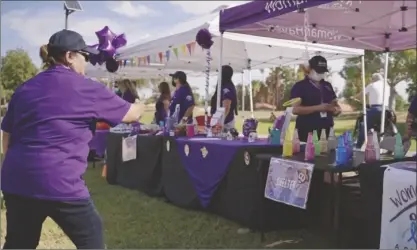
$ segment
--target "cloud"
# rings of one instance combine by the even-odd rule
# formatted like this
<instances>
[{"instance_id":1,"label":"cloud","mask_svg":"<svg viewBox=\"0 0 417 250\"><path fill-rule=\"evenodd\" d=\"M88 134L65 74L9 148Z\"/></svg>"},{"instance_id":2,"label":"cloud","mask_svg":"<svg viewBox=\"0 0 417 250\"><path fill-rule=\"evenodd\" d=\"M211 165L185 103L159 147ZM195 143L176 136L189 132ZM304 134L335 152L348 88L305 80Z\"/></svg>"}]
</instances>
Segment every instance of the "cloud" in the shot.
<instances>
[{"instance_id":1,"label":"cloud","mask_svg":"<svg viewBox=\"0 0 417 250\"><path fill-rule=\"evenodd\" d=\"M251 1L170 1L171 4L179 6L184 12L197 15L202 14L204 14L210 12L223 5L229 6L233 6L242 4Z\"/></svg>"},{"instance_id":2,"label":"cloud","mask_svg":"<svg viewBox=\"0 0 417 250\"><path fill-rule=\"evenodd\" d=\"M153 16L159 13L150 8L144 5L137 3L133 3L130 1L118 1L116 2L108 2L107 7L112 11L118 14L132 18L136 18L144 16Z\"/></svg>"}]
</instances>

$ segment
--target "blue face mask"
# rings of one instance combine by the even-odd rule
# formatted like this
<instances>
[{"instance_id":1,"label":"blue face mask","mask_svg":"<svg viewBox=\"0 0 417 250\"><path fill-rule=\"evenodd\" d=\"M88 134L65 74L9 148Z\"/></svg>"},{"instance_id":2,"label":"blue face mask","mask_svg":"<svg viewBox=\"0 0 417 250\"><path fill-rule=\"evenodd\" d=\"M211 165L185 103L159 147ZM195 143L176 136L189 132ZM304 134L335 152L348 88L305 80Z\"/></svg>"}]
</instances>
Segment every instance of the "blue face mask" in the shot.
<instances>
[{"instance_id":1,"label":"blue face mask","mask_svg":"<svg viewBox=\"0 0 417 250\"><path fill-rule=\"evenodd\" d=\"M113 89L114 93L118 93L119 92L119 88L114 87L116 88Z\"/></svg>"}]
</instances>

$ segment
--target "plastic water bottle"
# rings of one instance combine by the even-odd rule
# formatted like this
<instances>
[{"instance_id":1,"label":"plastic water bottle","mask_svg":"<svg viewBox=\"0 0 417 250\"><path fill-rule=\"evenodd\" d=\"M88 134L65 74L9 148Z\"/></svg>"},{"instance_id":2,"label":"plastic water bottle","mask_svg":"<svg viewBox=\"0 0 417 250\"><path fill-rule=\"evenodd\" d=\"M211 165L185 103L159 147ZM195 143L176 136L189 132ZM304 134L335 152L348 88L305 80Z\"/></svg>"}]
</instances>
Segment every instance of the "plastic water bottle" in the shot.
<instances>
[{"instance_id":1,"label":"plastic water bottle","mask_svg":"<svg viewBox=\"0 0 417 250\"><path fill-rule=\"evenodd\" d=\"M319 143L320 145L320 149L321 153L327 153L328 151L328 143L326 137L326 130L324 129L322 129Z\"/></svg>"},{"instance_id":2,"label":"plastic water bottle","mask_svg":"<svg viewBox=\"0 0 417 250\"><path fill-rule=\"evenodd\" d=\"M306 161L310 161L314 160L315 152L315 146L313 142L313 134L310 132L308 135L307 142L305 150L305 159Z\"/></svg>"},{"instance_id":3,"label":"plastic water bottle","mask_svg":"<svg viewBox=\"0 0 417 250\"><path fill-rule=\"evenodd\" d=\"M395 136L396 142L395 140L394 155L394 159L403 159L405 155L404 150L404 149L401 136L398 132Z\"/></svg>"},{"instance_id":4,"label":"plastic water bottle","mask_svg":"<svg viewBox=\"0 0 417 250\"><path fill-rule=\"evenodd\" d=\"M320 147L317 131L315 129L313 132L313 142L315 150L314 153L315 151L315 156L319 156L321 152Z\"/></svg>"},{"instance_id":5,"label":"plastic water bottle","mask_svg":"<svg viewBox=\"0 0 417 250\"><path fill-rule=\"evenodd\" d=\"M299 153L301 151L300 148L300 142L298 134L298 130L296 129L295 129L292 143L293 149L293 154Z\"/></svg>"}]
</instances>

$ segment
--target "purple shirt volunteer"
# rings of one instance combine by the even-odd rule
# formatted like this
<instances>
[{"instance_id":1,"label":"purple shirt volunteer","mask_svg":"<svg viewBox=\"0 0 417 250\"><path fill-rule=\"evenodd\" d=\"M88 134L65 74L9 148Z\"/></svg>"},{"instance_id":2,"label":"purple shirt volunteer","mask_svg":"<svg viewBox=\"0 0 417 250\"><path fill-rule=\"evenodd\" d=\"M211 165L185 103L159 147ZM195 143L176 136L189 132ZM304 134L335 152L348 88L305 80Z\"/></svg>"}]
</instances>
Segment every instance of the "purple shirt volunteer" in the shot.
<instances>
[{"instance_id":1,"label":"purple shirt volunteer","mask_svg":"<svg viewBox=\"0 0 417 250\"><path fill-rule=\"evenodd\" d=\"M417 117L417 96L415 96L412 101L409 107L409 108L408 112L414 115L414 117Z\"/></svg>"},{"instance_id":2,"label":"purple shirt volunteer","mask_svg":"<svg viewBox=\"0 0 417 250\"><path fill-rule=\"evenodd\" d=\"M235 116L235 111L237 103L237 99L236 90L235 86L232 84L228 85L227 85L222 88L221 101L222 102L225 100L230 100L231 102L230 110L228 114L225 119L224 123L226 124L234 120ZM217 108L216 104L211 107L211 113L212 115L216 112Z\"/></svg>"},{"instance_id":3,"label":"purple shirt volunteer","mask_svg":"<svg viewBox=\"0 0 417 250\"><path fill-rule=\"evenodd\" d=\"M195 105L193 94L192 95L191 89L186 86L180 86L174 93L169 108L171 117L174 114L176 105L178 104L180 105L180 109L179 113L178 122L182 119L187 109L194 105Z\"/></svg>"},{"instance_id":4,"label":"purple shirt volunteer","mask_svg":"<svg viewBox=\"0 0 417 250\"><path fill-rule=\"evenodd\" d=\"M319 87L315 85L307 76L306 78L298 82L292 87L291 92L291 99L296 98L301 98L301 106L312 106L319 105L323 103L330 103L337 98L332 86L329 82L323 81L320 82ZM333 116L330 112L327 112L327 117L322 118L319 111L311 114L305 115L298 115L296 119L296 127L298 130L309 131L325 129L332 127L334 125Z\"/></svg>"},{"instance_id":5,"label":"purple shirt volunteer","mask_svg":"<svg viewBox=\"0 0 417 250\"><path fill-rule=\"evenodd\" d=\"M37 75L20 86L15 92L9 104L8 110L1 124L1 130L10 133L10 142L1 172L1 187L4 192L38 199L67 201L85 199L89 198L89 193L82 176L85 172L87 167L87 158L89 150L88 143L92 138L92 132L89 127L93 120L102 120L113 126L121 122L131 105L123 100L102 84L86 78L65 67L55 66Z\"/></svg>"}]
</instances>

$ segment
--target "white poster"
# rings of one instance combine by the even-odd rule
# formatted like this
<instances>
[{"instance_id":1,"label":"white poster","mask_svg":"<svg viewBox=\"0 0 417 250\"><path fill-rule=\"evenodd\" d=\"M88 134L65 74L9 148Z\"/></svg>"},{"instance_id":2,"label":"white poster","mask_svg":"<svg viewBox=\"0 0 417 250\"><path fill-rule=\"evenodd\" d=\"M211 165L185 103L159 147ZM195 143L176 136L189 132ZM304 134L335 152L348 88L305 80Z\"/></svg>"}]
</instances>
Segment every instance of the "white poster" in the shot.
<instances>
[{"instance_id":1,"label":"white poster","mask_svg":"<svg viewBox=\"0 0 417 250\"><path fill-rule=\"evenodd\" d=\"M403 162L401 163L395 163L388 166L384 174L382 207L381 228L380 249L417 249L417 230L416 217L417 202L416 198L417 194L416 183L416 162Z\"/></svg>"},{"instance_id":2,"label":"white poster","mask_svg":"<svg viewBox=\"0 0 417 250\"><path fill-rule=\"evenodd\" d=\"M135 160L137 157L137 135L133 136L130 136L122 139L122 161L124 162L132 160Z\"/></svg>"}]
</instances>

